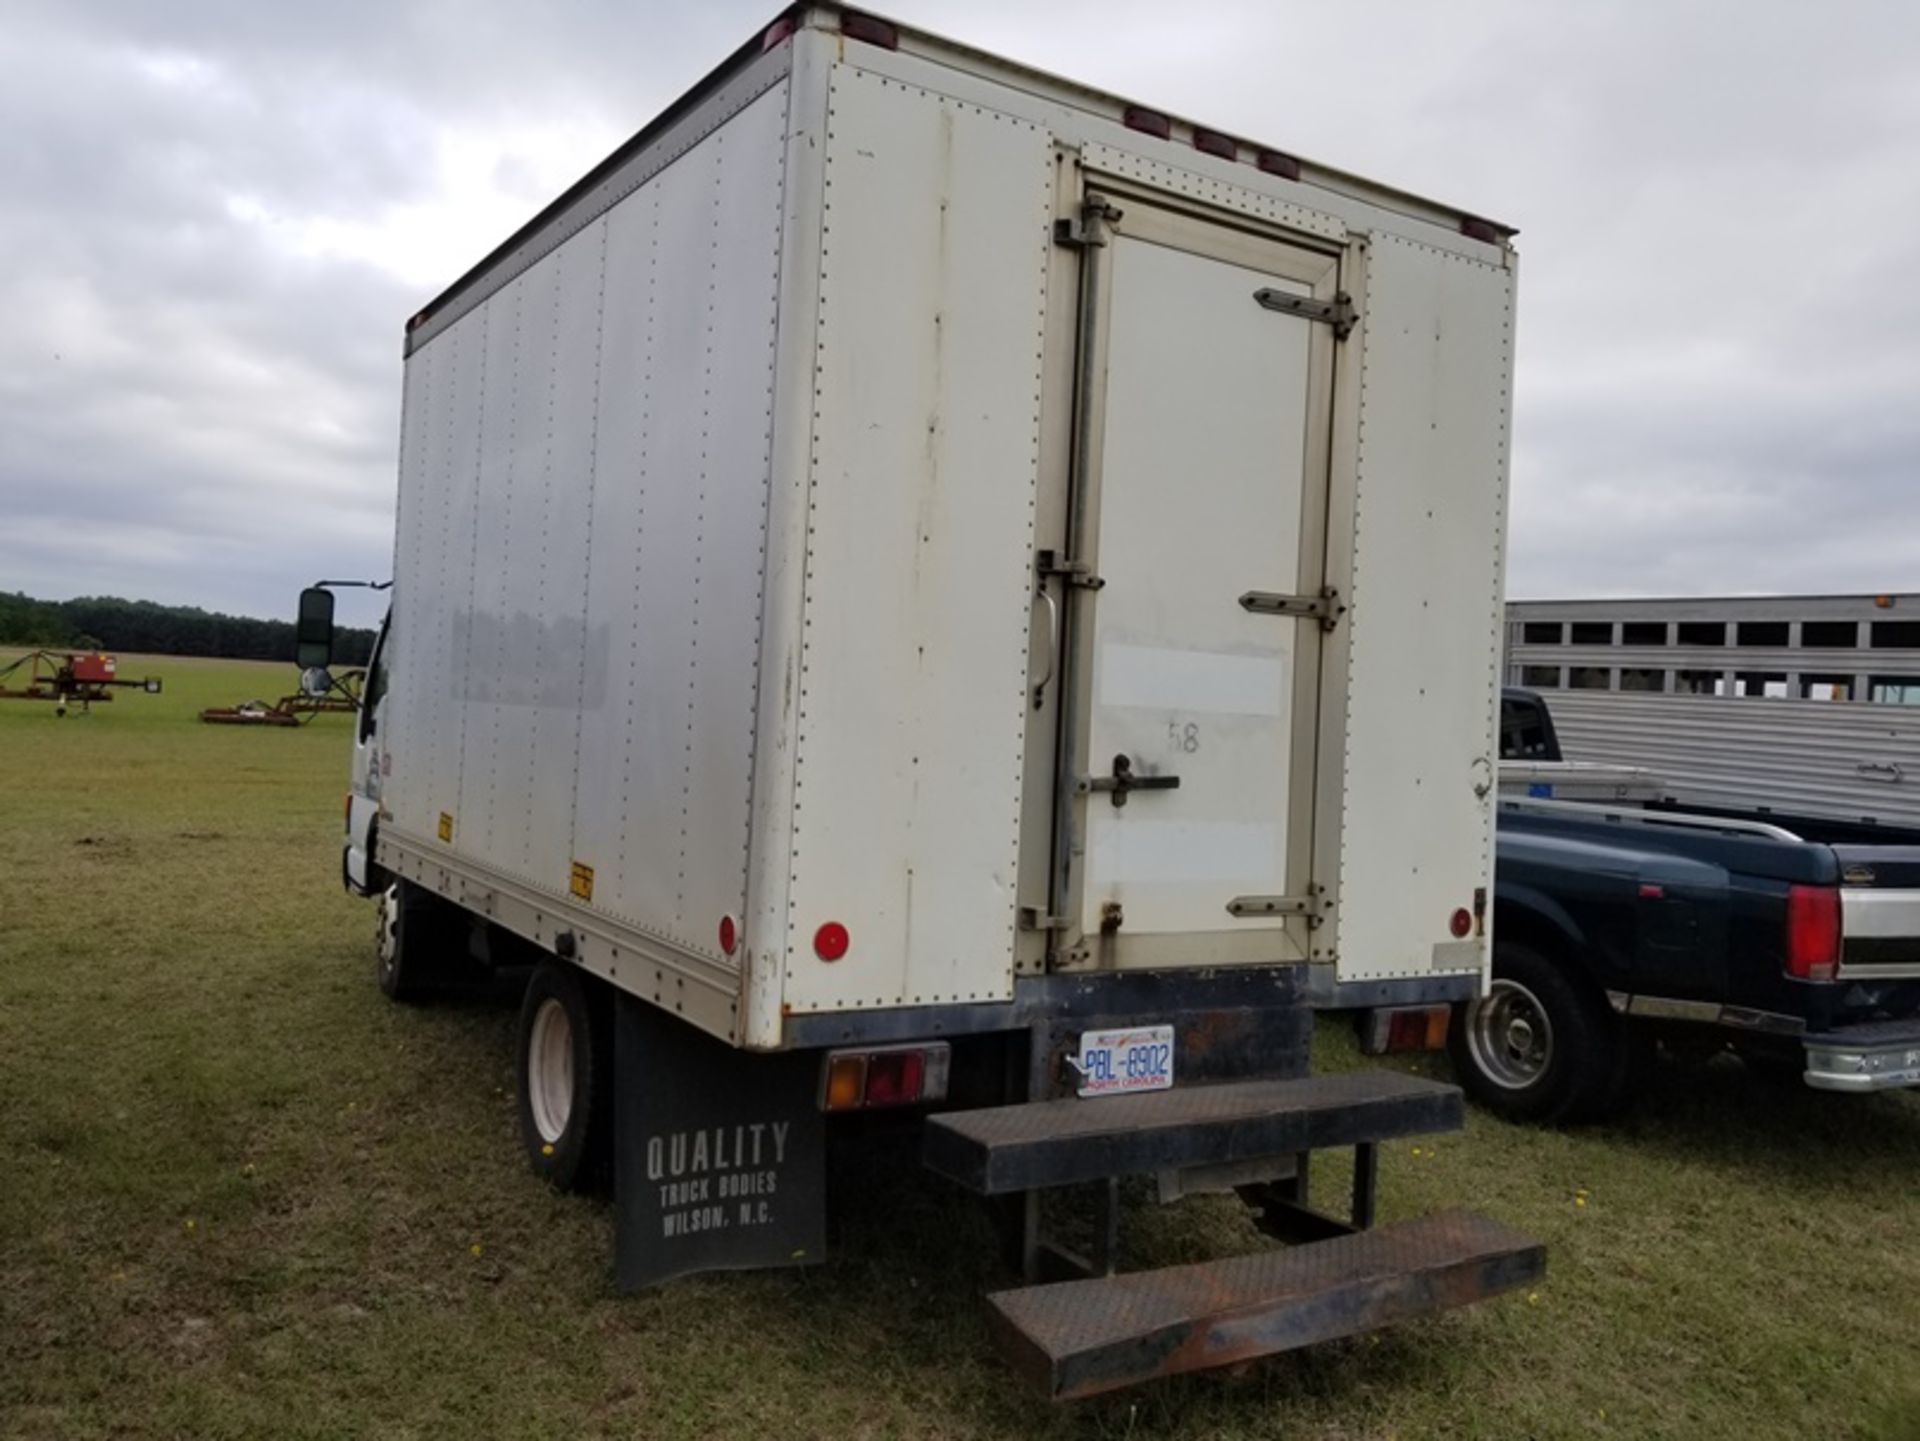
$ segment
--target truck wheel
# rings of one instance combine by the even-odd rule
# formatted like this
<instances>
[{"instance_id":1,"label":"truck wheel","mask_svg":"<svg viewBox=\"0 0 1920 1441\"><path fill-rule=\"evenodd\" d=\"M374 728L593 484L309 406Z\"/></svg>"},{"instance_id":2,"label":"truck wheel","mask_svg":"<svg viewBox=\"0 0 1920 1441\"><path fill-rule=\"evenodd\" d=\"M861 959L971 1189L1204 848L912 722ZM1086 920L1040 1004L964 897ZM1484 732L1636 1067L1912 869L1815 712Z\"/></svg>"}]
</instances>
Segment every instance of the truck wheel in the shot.
<instances>
[{"instance_id":1,"label":"truck wheel","mask_svg":"<svg viewBox=\"0 0 1920 1441\"><path fill-rule=\"evenodd\" d=\"M1482 1106L1510 1120L1554 1123L1591 1119L1623 1102L1627 1088L1625 1060L1612 1018L1586 997L1546 958L1526 947L1496 942L1491 990L1488 997L1458 1006L1448 1040L1455 1073L1463 1088Z\"/></svg>"},{"instance_id":2,"label":"truck wheel","mask_svg":"<svg viewBox=\"0 0 1920 1441\"><path fill-rule=\"evenodd\" d=\"M450 908L434 896L406 882L396 881L379 893L377 903L376 979L382 992L397 1003L416 1004L448 991L454 982L458 960L455 951L456 928L451 923Z\"/></svg>"},{"instance_id":3,"label":"truck wheel","mask_svg":"<svg viewBox=\"0 0 1920 1441\"><path fill-rule=\"evenodd\" d=\"M529 982L520 1012L517 1053L520 1130L532 1169L563 1192L598 1190L608 1175L613 1095L613 1058L609 999L602 984L572 964L551 960L541 963Z\"/></svg>"}]
</instances>

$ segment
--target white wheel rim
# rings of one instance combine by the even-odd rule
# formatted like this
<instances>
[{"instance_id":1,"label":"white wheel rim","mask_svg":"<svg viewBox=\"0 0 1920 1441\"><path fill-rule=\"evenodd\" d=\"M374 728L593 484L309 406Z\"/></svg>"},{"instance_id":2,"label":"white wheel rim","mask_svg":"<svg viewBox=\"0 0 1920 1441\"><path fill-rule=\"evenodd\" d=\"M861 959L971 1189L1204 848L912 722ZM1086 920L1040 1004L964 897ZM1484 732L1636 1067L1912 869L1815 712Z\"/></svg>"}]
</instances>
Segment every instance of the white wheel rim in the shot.
<instances>
[{"instance_id":1,"label":"white wheel rim","mask_svg":"<svg viewBox=\"0 0 1920 1441\"><path fill-rule=\"evenodd\" d=\"M1494 979L1488 997L1473 1004L1468 1013L1467 1041L1477 1067L1485 1078L1506 1090L1522 1090L1536 1083L1552 1063L1555 1036L1545 1008L1531 990L1510 979Z\"/></svg>"},{"instance_id":2,"label":"white wheel rim","mask_svg":"<svg viewBox=\"0 0 1920 1441\"><path fill-rule=\"evenodd\" d=\"M531 1115L541 1139L548 1144L557 1143L566 1130L573 1104L573 1043L570 1020L562 1003L550 998L542 1002L534 1018L530 1036L527 1061L527 1084Z\"/></svg>"},{"instance_id":3,"label":"white wheel rim","mask_svg":"<svg viewBox=\"0 0 1920 1441\"><path fill-rule=\"evenodd\" d=\"M398 949L398 920L399 912L397 888L390 887L380 893L377 909L377 952L379 961L383 968L390 968L394 964Z\"/></svg>"}]
</instances>

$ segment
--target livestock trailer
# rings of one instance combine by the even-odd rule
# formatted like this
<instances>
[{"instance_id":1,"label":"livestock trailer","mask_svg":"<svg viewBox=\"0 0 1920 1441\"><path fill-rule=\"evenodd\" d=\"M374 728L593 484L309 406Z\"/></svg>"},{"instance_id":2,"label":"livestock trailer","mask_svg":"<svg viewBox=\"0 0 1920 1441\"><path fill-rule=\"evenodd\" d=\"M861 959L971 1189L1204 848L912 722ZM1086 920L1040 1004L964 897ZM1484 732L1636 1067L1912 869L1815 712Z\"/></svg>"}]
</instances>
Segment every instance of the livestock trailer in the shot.
<instances>
[{"instance_id":1,"label":"livestock trailer","mask_svg":"<svg viewBox=\"0 0 1920 1441\"><path fill-rule=\"evenodd\" d=\"M815 1262L823 1256L827 1137L856 1114L888 1108L922 1126L925 1165L998 1203L1027 1281L1064 1266L1082 1278L991 1298L1013 1356L1055 1397L1260 1354L1478 1298L1539 1274L1540 1247L1491 1221L1455 1212L1371 1230L1377 1140L1460 1124L1454 1088L1397 1074L1308 1075L1313 1004L1444 1003L1479 994L1487 972L1516 255L1503 226L861 13L793 7L407 322L393 595L358 724L344 863L349 888L381 898L379 977L396 997L428 994L458 963L533 961L518 1043L522 1131L534 1169L569 1188L611 1170L623 1287L695 1270ZM1116 1273L1119 1178L1152 1176L1162 1197L1236 1188L1272 1234L1311 1245L1171 1272ZM1356 1146L1351 1215L1308 1205L1306 1153ZM1080 1187L1103 1221L1078 1253L1055 1234L1056 1194ZM325 660L329 600L303 597L303 665Z\"/></svg>"}]
</instances>

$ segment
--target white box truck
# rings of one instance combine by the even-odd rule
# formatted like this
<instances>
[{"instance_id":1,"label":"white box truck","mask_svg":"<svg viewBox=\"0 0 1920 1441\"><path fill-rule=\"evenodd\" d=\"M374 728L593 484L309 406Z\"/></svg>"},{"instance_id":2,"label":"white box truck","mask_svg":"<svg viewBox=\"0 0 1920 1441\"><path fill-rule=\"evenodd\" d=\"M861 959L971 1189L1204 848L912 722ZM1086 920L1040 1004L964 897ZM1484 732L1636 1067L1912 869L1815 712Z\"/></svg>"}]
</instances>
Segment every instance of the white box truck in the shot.
<instances>
[{"instance_id":1,"label":"white box truck","mask_svg":"<svg viewBox=\"0 0 1920 1441\"><path fill-rule=\"evenodd\" d=\"M1377 1140L1460 1124L1453 1088L1399 1075L1308 1076L1313 1005L1443 1004L1479 994L1487 969L1515 266L1505 227L863 14L811 4L792 8L408 322L393 597L358 724L344 866L350 889L380 898L380 980L398 998L426 995L458 964L535 962L519 1033L522 1128L533 1167L565 1187L611 1172L624 1286L701 1269L820 1259L827 1133L843 1113L894 1107L923 1121L925 1164L1003 1205L1028 1280L1064 1264L1088 1274L991 1298L1014 1355L1057 1397L1308 1343L1516 1285L1539 1273L1540 1248L1483 1218L1450 1214L1369 1231ZM1218 1270L1115 1274L1116 1184L1152 1175L1163 1197L1236 1187L1271 1233L1313 1244ZM1353 1215L1339 1219L1306 1204L1306 1152L1356 1145ZM1055 1242L1046 1195L1091 1186L1104 1221L1087 1256ZM303 663L325 662L331 599L303 596Z\"/></svg>"}]
</instances>

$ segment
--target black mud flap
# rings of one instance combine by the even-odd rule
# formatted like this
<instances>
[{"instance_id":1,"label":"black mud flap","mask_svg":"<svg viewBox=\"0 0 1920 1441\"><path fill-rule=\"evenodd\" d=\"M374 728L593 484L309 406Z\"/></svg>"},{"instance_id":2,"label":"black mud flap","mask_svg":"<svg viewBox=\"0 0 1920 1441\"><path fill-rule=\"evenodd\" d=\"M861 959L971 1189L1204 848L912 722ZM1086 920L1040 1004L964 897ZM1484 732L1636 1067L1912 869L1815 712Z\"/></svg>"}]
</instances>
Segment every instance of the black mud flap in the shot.
<instances>
[{"instance_id":1,"label":"black mud flap","mask_svg":"<svg viewBox=\"0 0 1920 1441\"><path fill-rule=\"evenodd\" d=\"M616 1000L615 1186L617 1211L616 1286L634 1292L678 1276L712 1270L767 1268L817 1263L825 1258L825 1128L817 1102L818 1053L759 1055L728 1047L652 1005L623 993Z\"/></svg>"}]
</instances>

